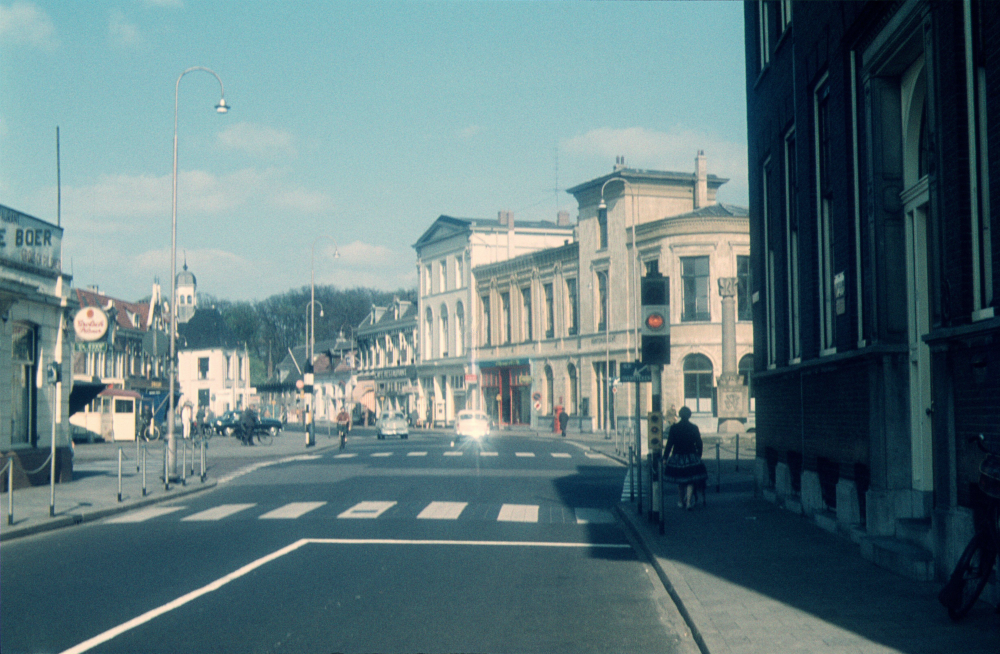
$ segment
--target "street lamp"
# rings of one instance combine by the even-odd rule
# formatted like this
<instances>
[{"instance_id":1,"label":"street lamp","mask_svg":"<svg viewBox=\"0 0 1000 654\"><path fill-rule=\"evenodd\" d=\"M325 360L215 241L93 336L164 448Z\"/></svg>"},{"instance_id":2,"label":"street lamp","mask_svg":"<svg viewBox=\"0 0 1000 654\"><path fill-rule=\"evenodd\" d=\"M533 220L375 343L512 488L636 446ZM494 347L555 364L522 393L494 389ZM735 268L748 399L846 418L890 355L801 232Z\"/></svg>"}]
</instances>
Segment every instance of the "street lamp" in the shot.
<instances>
[{"instance_id":1,"label":"street lamp","mask_svg":"<svg viewBox=\"0 0 1000 654\"><path fill-rule=\"evenodd\" d=\"M312 388L312 365L315 341L315 246L321 239L329 239L334 245L334 258L340 258L339 248L333 238L327 235L323 235L315 239L312 246L311 257L311 297L309 305L310 317L310 332L307 344L307 373L310 377L305 383ZM313 418L315 410L315 394L313 390L309 408L309 421L306 436L306 448L315 445L314 432L315 428Z\"/></svg>"},{"instance_id":2,"label":"street lamp","mask_svg":"<svg viewBox=\"0 0 1000 654\"><path fill-rule=\"evenodd\" d=\"M314 324L311 328L308 316L313 304L319 304L320 308L320 317L324 318L324 308L322 302L315 300L310 300L306 305L305 309L307 314L306 331L306 352L307 360L312 361L309 358L309 345L311 329L314 329Z\"/></svg>"},{"instance_id":3,"label":"street lamp","mask_svg":"<svg viewBox=\"0 0 1000 654\"><path fill-rule=\"evenodd\" d=\"M229 108L224 97L224 87L220 77L213 71L205 67L197 66L184 70L177 79L175 86L175 102L173 148L172 189L172 235L171 258L170 340L169 410L168 421L168 459L167 464L168 472L163 483L168 484L171 477L176 477L176 442L174 428L176 373L177 364L176 359L176 270L177 236L177 173L178 129L178 101L180 80L187 74L196 71L203 71L215 77L220 85L220 101L215 107L218 113L223 114L228 112Z\"/></svg>"}]
</instances>

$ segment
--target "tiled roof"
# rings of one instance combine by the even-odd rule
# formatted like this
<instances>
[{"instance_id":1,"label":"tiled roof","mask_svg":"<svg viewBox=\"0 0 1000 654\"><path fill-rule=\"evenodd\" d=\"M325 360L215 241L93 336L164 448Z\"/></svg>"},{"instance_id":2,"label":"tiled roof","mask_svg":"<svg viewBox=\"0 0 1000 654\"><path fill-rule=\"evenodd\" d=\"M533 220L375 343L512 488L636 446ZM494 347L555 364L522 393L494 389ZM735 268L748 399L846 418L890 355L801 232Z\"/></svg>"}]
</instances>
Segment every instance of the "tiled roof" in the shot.
<instances>
[{"instance_id":1,"label":"tiled roof","mask_svg":"<svg viewBox=\"0 0 1000 654\"><path fill-rule=\"evenodd\" d=\"M179 323L177 327L179 348L188 350L199 349L234 348L240 345L218 309L214 308L197 308L193 317L185 323Z\"/></svg>"},{"instance_id":2,"label":"tiled roof","mask_svg":"<svg viewBox=\"0 0 1000 654\"><path fill-rule=\"evenodd\" d=\"M105 310L109 309L109 302L116 310L116 322L119 328L140 330L145 331L150 307L149 302L130 302L110 297L100 293L77 288L76 292L81 308L88 307L98 307Z\"/></svg>"}]
</instances>

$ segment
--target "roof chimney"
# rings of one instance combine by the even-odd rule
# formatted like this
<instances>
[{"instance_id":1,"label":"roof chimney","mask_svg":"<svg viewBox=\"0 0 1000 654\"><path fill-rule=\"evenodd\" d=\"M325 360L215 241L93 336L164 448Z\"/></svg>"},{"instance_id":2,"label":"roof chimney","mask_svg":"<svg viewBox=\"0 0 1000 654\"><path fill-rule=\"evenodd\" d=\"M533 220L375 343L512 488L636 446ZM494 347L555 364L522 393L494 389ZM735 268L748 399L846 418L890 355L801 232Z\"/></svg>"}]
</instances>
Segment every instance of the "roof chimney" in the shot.
<instances>
[{"instance_id":1,"label":"roof chimney","mask_svg":"<svg viewBox=\"0 0 1000 654\"><path fill-rule=\"evenodd\" d=\"M511 229L515 228L514 227L514 216L513 212L509 211L498 211L498 221L500 225L506 226Z\"/></svg>"},{"instance_id":2,"label":"roof chimney","mask_svg":"<svg viewBox=\"0 0 1000 654\"><path fill-rule=\"evenodd\" d=\"M557 226L569 226L569 212L564 210L560 210L557 214Z\"/></svg>"},{"instance_id":3,"label":"roof chimney","mask_svg":"<svg viewBox=\"0 0 1000 654\"><path fill-rule=\"evenodd\" d=\"M696 180L694 198L694 209L699 209L708 206L707 171L706 157L703 150L699 150L695 160L695 174Z\"/></svg>"},{"instance_id":4,"label":"roof chimney","mask_svg":"<svg viewBox=\"0 0 1000 654\"><path fill-rule=\"evenodd\" d=\"M616 172L622 170L626 168L625 161L625 156L617 156L615 165L614 170Z\"/></svg>"}]
</instances>

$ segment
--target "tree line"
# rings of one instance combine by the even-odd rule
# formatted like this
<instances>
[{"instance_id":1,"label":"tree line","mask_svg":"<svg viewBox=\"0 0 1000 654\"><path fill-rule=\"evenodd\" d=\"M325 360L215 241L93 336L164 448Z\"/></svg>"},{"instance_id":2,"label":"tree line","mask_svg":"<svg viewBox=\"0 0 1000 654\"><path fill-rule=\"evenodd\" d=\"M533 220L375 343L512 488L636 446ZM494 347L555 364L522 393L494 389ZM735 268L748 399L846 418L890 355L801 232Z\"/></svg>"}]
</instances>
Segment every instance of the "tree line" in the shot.
<instances>
[{"instance_id":1,"label":"tree line","mask_svg":"<svg viewBox=\"0 0 1000 654\"><path fill-rule=\"evenodd\" d=\"M310 287L306 286L257 301L231 301L204 294L199 300L200 306L215 305L239 342L246 345L251 361L251 383L259 383L266 380L268 361L276 365L288 354L288 349L305 344L309 321ZM315 286L315 342L336 339L341 332L349 339L357 327L369 314L372 305L387 306L397 297L402 300L416 301L416 289L401 289L393 292L359 287L348 289L341 289L334 286Z\"/></svg>"}]
</instances>

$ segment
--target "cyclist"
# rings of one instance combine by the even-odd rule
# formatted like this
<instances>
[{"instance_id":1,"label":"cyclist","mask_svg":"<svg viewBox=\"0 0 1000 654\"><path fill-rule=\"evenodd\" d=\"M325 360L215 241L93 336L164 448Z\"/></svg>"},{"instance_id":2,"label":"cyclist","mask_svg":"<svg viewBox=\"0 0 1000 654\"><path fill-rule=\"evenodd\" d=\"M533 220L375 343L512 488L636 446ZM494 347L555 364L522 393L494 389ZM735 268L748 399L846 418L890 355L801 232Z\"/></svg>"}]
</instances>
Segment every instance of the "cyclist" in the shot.
<instances>
[{"instance_id":1,"label":"cyclist","mask_svg":"<svg viewBox=\"0 0 1000 654\"><path fill-rule=\"evenodd\" d=\"M346 437L350 427L350 417L346 409L342 407L337 417L338 430L340 437L340 449L344 449L346 445Z\"/></svg>"},{"instance_id":2,"label":"cyclist","mask_svg":"<svg viewBox=\"0 0 1000 654\"><path fill-rule=\"evenodd\" d=\"M244 410L241 416L240 423L242 430L242 440L245 445L253 445L253 440L256 423L256 417L253 409L248 406Z\"/></svg>"}]
</instances>

